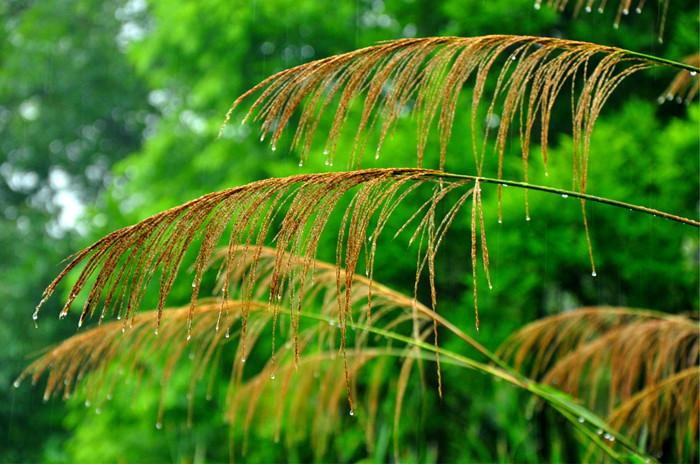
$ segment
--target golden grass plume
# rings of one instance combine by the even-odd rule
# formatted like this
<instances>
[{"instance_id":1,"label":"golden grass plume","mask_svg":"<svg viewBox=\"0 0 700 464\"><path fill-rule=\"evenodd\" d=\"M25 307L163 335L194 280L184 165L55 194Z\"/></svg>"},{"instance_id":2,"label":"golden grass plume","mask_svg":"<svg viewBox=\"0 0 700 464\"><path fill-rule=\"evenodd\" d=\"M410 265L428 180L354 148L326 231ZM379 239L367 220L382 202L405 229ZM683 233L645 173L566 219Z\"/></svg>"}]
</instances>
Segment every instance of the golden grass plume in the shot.
<instances>
[{"instance_id":1,"label":"golden grass plume","mask_svg":"<svg viewBox=\"0 0 700 464\"><path fill-rule=\"evenodd\" d=\"M284 411L288 409L287 419L312 428L309 434L322 455L330 431L341 418L338 414L345 391L354 390L355 373L375 360L375 372L368 377L368 396L361 421L366 422L367 444L372 447L378 396L386 379L379 375L390 358L400 358L403 367L396 383L396 412L394 426L398 431L402 400L412 366L416 359L424 359L425 355L410 347L388 343L380 337L372 337L360 328L353 330L353 343L346 356L340 357L340 330L336 300L338 274L345 283L346 271L328 263L313 260L311 277L306 280L308 287L297 309L274 309L272 305L255 301L200 300L192 317L189 308L143 312L133 317L128 327L117 321L106 323L70 338L31 364L17 381L30 376L33 383L46 374L45 400L56 395L68 398L82 382L87 404L100 406L128 377L148 381L148 366L160 360L163 367L159 381L164 394L175 366L183 362L193 366L188 396L192 421L192 402L197 385L209 379L209 390L223 351L236 339L231 364L224 416L231 426L241 425L247 431L256 415L276 422L278 437ZM349 306L353 313L353 327L375 323L387 330L400 330L420 342L437 336L437 322L481 352L489 354L483 347L423 304L367 277L354 274ZM232 276L219 272L219 287L229 284L229 293L239 295L249 292L255 298L267 299L266 291L274 278L278 250L265 247L255 249L239 246L231 250L224 248L214 253L210 264L225 263L230 252L240 260ZM280 310L290 321L289 330L281 330L287 339L258 372L244 372L246 357L252 354L265 326L269 327ZM299 271L307 265L307 258L285 254L292 280L306 279ZM244 317L249 318L247 344L243 342L238 324ZM312 324L302 324L301 305L305 310L318 309L303 316L311 319ZM162 424L164 411L162 395L157 424ZM362 309L370 304L375 308L373 314ZM288 285L286 290L291 293L299 285ZM156 319L161 322L154 334ZM351 415L356 414L350 401ZM440 358L427 357L439 363Z\"/></svg>"},{"instance_id":2,"label":"golden grass plume","mask_svg":"<svg viewBox=\"0 0 700 464\"><path fill-rule=\"evenodd\" d=\"M460 92L470 78L474 79L471 109L472 145L477 173L481 174L484 163L487 139L490 129L486 126L483 140L477 140L477 109L486 96L486 80L491 73L498 76L488 106L488 114L492 114L499 104L500 120L495 143L500 179L506 142L512 125L518 124L525 177L527 182L527 163L535 122L539 121L542 152L546 168L549 126L554 103L567 86L571 88L572 108L572 130L576 148L573 176L579 188L585 192L590 135L603 105L617 86L627 77L637 71L655 65L652 61L618 48L562 39L525 36L491 35L479 37L438 37L396 40L315 61L282 71L266 79L238 98L227 115L226 124L237 106L259 92L243 121L252 118L261 124L261 140L268 136L273 149L277 147L283 130L292 123L292 116L297 109L301 110L291 147L298 148L302 163L307 157L322 114L327 114L337 98L335 115L323 147L329 164L335 157L337 142L354 100L362 100L362 109L350 162L350 166L361 166L368 135L373 128L379 127L379 140L375 154L377 158L385 138L404 110L410 107L418 116L417 166L422 167L424 153L432 127L437 124L440 147L440 169L444 167Z\"/></svg>"},{"instance_id":3,"label":"golden grass plume","mask_svg":"<svg viewBox=\"0 0 700 464\"><path fill-rule=\"evenodd\" d=\"M593 307L570 311L534 322L517 331L498 350L504 360L512 360L516 368L523 370L534 379L550 384L583 400L590 407L609 417L609 422L618 430L638 439L642 448L646 446L656 454L661 450L665 441L671 437L686 446L689 433L697 434L698 399L697 386L700 375L700 327L696 319L652 311L607 307ZM679 453L689 452L693 455L696 443L694 438L688 448L673 444ZM676 426L676 434L668 432Z\"/></svg>"}]
</instances>

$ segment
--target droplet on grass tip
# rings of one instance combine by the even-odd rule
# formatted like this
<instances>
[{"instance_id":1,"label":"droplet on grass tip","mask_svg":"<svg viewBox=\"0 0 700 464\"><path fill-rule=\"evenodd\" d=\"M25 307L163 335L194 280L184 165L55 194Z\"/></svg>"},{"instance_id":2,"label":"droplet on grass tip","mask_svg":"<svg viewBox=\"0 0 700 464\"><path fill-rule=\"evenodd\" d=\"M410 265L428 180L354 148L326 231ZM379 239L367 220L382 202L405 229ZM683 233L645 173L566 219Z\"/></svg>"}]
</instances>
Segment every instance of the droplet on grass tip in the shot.
<instances>
[{"instance_id":1,"label":"droplet on grass tip","mask_svg":"<svg viewBox=\"0 0 700 464\"><path fill-rule=\"evenodd\" d=\"M161 430L162 428L162 423L160 422L156 422L155 427L157 430Z\"/></svg>"},{"instance_id":2,"label":"droplet on grass tip","mask_svg":"<svg viewBox=\"0 0 700 464\"><path fill-rule=\"evenodd\" d=\"M582 417L578 417L578 422L580 423L584 423L585 421L586 420Z\"/></svg>"},{"instance_id":3,"label":"droplet on grass tip","mask_svg":"<svg viewBox=\"0 0 700 464\"><path fill-rule=\"evenodd\" d=\"M349 415L352 416L356 415L355 414L355 413L353 409L350 409L349 411Z\"/></svg>"},{"instance_id":4,"label":"droplet on grass tip","mask_svg":"<svg viewBox=\"0 0 700 464\"><path fill-rule=\"evenodd\" d=\"M568 198L568 194L562 194L561 197L564 198Z\"/></svg>"},{"instance_id":5,"label":"droplet on grass tip","mask_svg":"<svg viewBox=\"0 0 700 464\"><path fill-rule=\"evenodd\" d=\"M15 388L19 388L21 384L21 381L18 379L13 382L13 387Z\"/></svg>"},{"instance_id":6,"label":"droplet on grass tip","mask_svg":"<svg viewBox=\"0 0 700 464\"><path fill-rule=\"evenodd\" d=\"M597 273L596 271L592 271L591 276L593 277L597 277Z\"/></svg>"},{"instance_id":7,"label":"droplet on grass tip","mask_svg":"<svg viewBox=\"0 0 700 464\"><path fill-rule=\"evenodd\" d=\"M693 77L697 75L697 72L695 71L691 71L689 72L691 77L692 75Z\"/></svg>"}]
</instances>

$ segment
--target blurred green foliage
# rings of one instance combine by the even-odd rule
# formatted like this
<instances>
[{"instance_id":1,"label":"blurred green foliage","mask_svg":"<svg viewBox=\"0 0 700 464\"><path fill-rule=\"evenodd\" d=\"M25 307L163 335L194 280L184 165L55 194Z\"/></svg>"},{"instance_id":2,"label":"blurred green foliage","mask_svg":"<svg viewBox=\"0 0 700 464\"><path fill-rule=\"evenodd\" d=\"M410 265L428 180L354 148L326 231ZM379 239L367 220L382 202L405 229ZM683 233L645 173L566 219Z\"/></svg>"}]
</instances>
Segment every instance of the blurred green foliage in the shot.
<instances>
[{"instance_id":1,"label":"blurred green foliage","mask_svg":"<svg viewBox=\"0 0 700 464\"><path fill-rule=\"evenodd\" d=\"M216 462L228 460L228 430L218 409L224 398L197 398L194 428L185 425L187 369L178 370L167 391L166 412L162 430L155 429L160 387L143 388L132 395L118 391L98 415L94 407L84 408L81 398L41 405L41 387L11 389L12 379L38 350L73 333L73 323L42 317L38 331L32 328L31 312L65 256L108 232L205 193L267 177L347 168L342 153L333 168L325 166L318 146L302 169L296 156L283 148L273 152L236 113L223 138L216 138L224 114L235 97L270 74L307 61L402 36L510 34L550 35L614 45L675 59L698 51L697 2L672 2L663 46L656 41L658 13L650 2L644 14L626 19L619 30L612 29L613 10L575 20L547 9L535 12L530 1L496 0L383 0L329 3L310 0L226 1L59 0L48 2L11 0L0 5L4 40L0 41L0 262L3 311L0 391L5 399L0 407L0 462ZM530 193L530 222L525 221L523 192L505 190L503 224L496 223L495 190L484 187L494 290L480 282L481 343L493 349L512 331L533 319L580 305L617 304L680 312L698 310L698 233L687 227L601 205L588 206L598 278L591 277L578 201ZM525 411L526 396L489 378L444 368L445 398L438 401L433 369L426 369L424 387L415 374L407 393L400 439L402 458L408 462L577 461L581 452L570 433L545 411ZM588 191L693 217L698 216L698 167L700 113L697 105L656 104L656 98L673 76L668 70L654 70L632 77L613 95L594 131ZM437 260L439 311L474 336L467 214L461 215L452 228ZM362 421L347 417L322 460L380 462L392 459L393 392L382 399L373 454L365 448ZM536 149L531 157L531 183L570 186L571 142L567 109L563 104L553 121L549 177L544 177ZM306 461L316 456L305 441L275 443L270 425L263 422L252 427L246 462ZM385 241L377 255L375 278L411 293L416 255L406 252L405 240ZM406 118L385 145L376 166L415 166L415 122ZM461 105L450 150L447 171L473 173L466 105ZM506 169L518 176L520 161L516 142L508 148ZM179 305L190 297L185 275L168 303ZM330 232L322 240L320 258L333 259L336 239ZM417 204L405 203L396 215L406 218ZM438 154L434 146L427 151L428 166L435 166ZM76 204L87 211L76 221L69 218ZM389 382L398 374L397 364L383 371ZM459 352L465 348L447 337L445 346ZM54 299L44 314L56 314L60 302ZM222 364L222 384L217 391L225 392L226 372ZM341 147L353 142L348 133Z\"/></svg>"}]
</instances>

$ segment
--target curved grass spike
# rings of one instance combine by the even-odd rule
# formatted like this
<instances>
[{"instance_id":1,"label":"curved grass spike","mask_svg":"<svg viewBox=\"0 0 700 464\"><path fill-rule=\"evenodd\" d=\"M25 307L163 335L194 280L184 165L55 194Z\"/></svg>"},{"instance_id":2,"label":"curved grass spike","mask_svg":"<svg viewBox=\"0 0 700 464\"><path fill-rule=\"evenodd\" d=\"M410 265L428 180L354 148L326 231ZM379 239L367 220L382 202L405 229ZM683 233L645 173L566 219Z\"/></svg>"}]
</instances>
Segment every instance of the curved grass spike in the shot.
<instances>
[{"instance_id":1,"label":"curved grass spike","mask_svg":"<svg viewBox=\"0 0 700 464\"><path fill-rule=\"evenodd\" d=\"M437 123L440 146L440 170L444 167L459 95L468 80L473 76L474 84L471 109L472 141L477 173L482 174L489 128L486 126L482 143L476 143L476 115L481 101L486 99L485 83L490 74L497 75L496 87L490 98L488 113L493 113L497 105L501 108L500 123L496 136L499 178L502 171L502 158L511 125L520 122L522 158L526 167L534 124L539 119L542 151L546 169L548 130L553 105L567 82L571 82L574 145L579 148L576 184L585 193L589 139L600 110L614 89L630 74L652 66L664 65L697 72L697 67L613 47L562 39L525 36L491 35L479 37L438 37L396 40L315 61L282 71L266 79L235 100L225 119L224 126L229 122L235 108L258 93L243 121L251 118L260 122L263 140L269 132L271 146L276 147L295 110L301 109L291 148L299 148L301 162L307 157L321 118L337 100L334 119L323 146L326 158L333 160L338 139L354 101L361 100L362 110L350 159L350 167L361 167L369 133L377 126L380 135L375 158L386 137L404 109L411 108L418 116L417 166L422 168L424 151L432 128Z\"/></svg>"},{"instance_id":2,"label":"curved grass spike","mask_svg":"<svg viewBox=\"0 0 700 464\"><path fill-rule=\"evenodd\" d=\"M86 286L90 288L80 316L79 325L96 311L100 302L104 302L99 313L100 319L109 314L116 314L126 327L138 308L145 288L149 286L156 271L160 271L159 313L164 306L186 252L199 244L192 287L192 309L197 298L206 264L227 229L229 248L239 244L257 247L265 244L272 232L273 220L280 214L284 218L273 236L278 250L277 273L270 286L270 303L279 301L283 290L278 277L285 265L283 258L285 250L307 258L309 264L314 256L320 235L337 203L346 195L353 195L338 237L338 264L347 263L349 276L354 274L358 258L363 250L370 221L376 220L368 262L371 268L377 240L395 207L418 186L427 182L437 182L444 187L434 191L432 200L428 201L399 230L398 234L422 212L423 216L412 239L429 225L436 208L425 208L443 199L447 191L471 184L501 184L565 195L626 208L699 227L700 222L644 207L579 193L517 182L419 169L396 169L392 168L318 174L307 174L281 178L268 179L210 194L150 217L137 224L116 231L77 253L66 267L47 287L33 317L37 319L41 306L70 271L84 265L60 314L64 318L81 291ZM429 248L435 248L458 210L453 209L441 224ZM484 264L488 262L485 237L481 226ZM343 295L337 296L342 309ZM225 271L229 275L233 268L229 265ZM346 283L352 283L351 276L346 278ZM346 236L345 226L352 232ZM473 233L472 250L476 246ZM424 264L419 264L418 274Z\"/></svg>"},{"instance_id":3,"label":"curved grass spike","mask_svg":"<svg viewBox=\"0 0 700 464\"><path fill-rule=\"evenodd\" d=\"M588 14L594 11L600 14L604 13L609 0L577 0L573 1L565 0L535 0L534 5L534 9L540 10L543 3L552 8L560 12L565 11L569 4L574 4L573 11L573 17L577 19L582 11ZM618 29L623 17L629 15L633 12L638 15L643 13L646 0L618 0L613 27ZM659 5L658 34L657 36L659 43L663 43L663 38L670 0L658 0Z\"/></svg>"},{"instance_id":4,"label":"curved grass spike","mask_svg":"<svg viewBox=\"0 0 700 464\"><path fill-rule=\"evenodd\" d=\"M302 175L264 180L207 195L150 217L136 224L114 232L76 254L66 267L47 287L33 317L37 319L41 306L70 271L83 267L59 316L65 317L84 287L90 288L80 315L79 325L96 312L101 303L100 320L109 314L116 314L126 329L137 311L144 292L156 273L160 273L158 313L161 313L188 249L199 246L195 263L191 306L193 311L207 262L223 237L228 236L229 248L241 245L248 247L253 254L273 236L278 254L268 300L274 305L280 301L284 288L280 277L286 268L285 251L308 258L302 274L308 274L320 236L334 208L343 197L350 196L351 200L338 236L337 264L346 266L345 294L337 294L340 321L344 328L348 309L346 303L360 254L364 251L370 223L375 221L367 261L370 273L378 238L396 206L422 184L435 183L442 186L398 231L397 235L422 214L411 242L434 225L435 201L443 201L447 192L475 184L502 184L574 197L630 209L699 227L700 222L644 207L579 193L523 183L419 169L373 169L369 170ZM428 241L428 249L417 265L417 278L427 262L429 267L444 234L459 210L457 205L443 219ZM482 260L487 267L488 254L482 226ZM229 276L235 263L230 255L224 272ZM479 194L473 216L482 216ZM277 229L272 228L278 215L283 217ZM472 236L472 255L476 247L476 232ZM471 193L472 189L458 201L459 206ZM472 220L472 229L476 229L477 221ZM435 276L429 271L429 280Z\"/></svg>"},{"instance_id":5,"label":"curved grass spike","mask_svg":"<svg viewBox=\"0 0 700 464\"><path fill-rule=\"evenodd\" d=\"M532 378L550 384L583 400L588 406L609 417L611 424L618 430L627 432L630 437L650 437L654 453L658 452L668 436L662 425L673 421L673 417L686 417L689 412L696 415L700 412L690 393L684 396L674 389L681 384L681 393L700 380L700 333L697 322L686 317L650 311L601 307L575 310L537 321L516 332L499 349L498 354L505 360L512 360L516 368L525 371ZM697 423L681 421L677 425L682 431L674 437L684 441L688 430L697 430ZM689 383L676 384L678 378L689 379ZM678 411L679 415L669 414L670 406ZM696 445L692 443L689 455L694 455ZM644 428L642 424L661 424ZM683 460L682 452L675 459ZM634 417L630 423L624 419Z\"/></svg>"},{"instance_id":6,"label":"curved grass spike","mask_svg":"<svg viewBox=\"0 0 700 464\"><path fill-rule=\"evenodd\" d=\"M192 367L188 397L190 408L199 383L204 382L208 369L213 377L219 369L211 368L230 339L240 337L240 331L229 334L229 329L243 316L251 317L250 329L256 339L264 327L271 323L274 310L292 319L296 312L285 308L273 308L266 304L228 301L229 317L220 322L218 317L220 302L211 300L200 302L193 323L189 324L189 307L166 311L162 319L161 332L155 336L151 330L156 319L160 318L157 311L141 313L134 318L132 329L122 335L118 321L98 326L68 339L29 366L21 376L31 376L34 382L48 372L45 399L62 392L64 397L70 396L79 382L83 382L87 405L101 406L118 389L140 388L142 382L158 381L164 393L175 367L184 362ZM345 369L336 357L338 346L335 305L326 306L318 314L300 313L311 323L298 335L302 345L309 348L297 363L291 341L281 345L278 363L271 359L259 372L243 381L242 372L246 365L239 344L230 368L231 373L226 399L226 416L232 431L241 415L246 432L257 413L267 408L275 420L281 420L285 401L291 399L290 421L300 416L299 430L307 430L309 422L303 419L310 413L313 417L311 429L315 440L325 441L329 427L324 421L340 421L337 411L346 383L341 372ZM425 343L432 331L431 323L436 315L426 308L427 315L419 314L423 326L417 339L400 333L412 333L410 326L416 314L403 303L412 299L407 296L393 302L394 292L386 293L387 305L376 311L374 326L367 325L367 312L358 310L355 321L350 323L355 335L355 349L348 354L352 376L371 359L393 357L403 360L404 367L415 359L434 361L437 351L447 364L475 370L506 381L539 397L569 420L575 428L616 461L623 462L626 452L644 459L628 441L599 418L562 394L524 378L510 368L487 365L450 351ZM617 439L615 449L597 437L594 430L602 427ZM145 375L149 365L165 366L156 378ZM309 388L320 387L318 402L308 402ZM162 428L164 405L161 396L156 427ZM331 279L323 285L332 302L335 293ZM183 338L189 327L193 332L189 343ZM211 380L206 395L213 396ZM278 381L282 382L281 387L267 388ZM219 322L227 331L214 329ZM296 376L294 388L290 388L292 376ZM367 297L366 286L360 300ZM305 406L308 414L298 414ZM272 396L264 396L266 389Z\"/></svg>"},{"instance_id":7,"label":"curved grass spike","mask_svg":"<svg viewBox=\"0 0 700 464\"><path fill-rule=\"evenodd\" d=\"M650 454L660 457L664 447L664 443L670 441L677 461L690 462L697 457L698 424L700 416L700 367L694 366L678 372L655 384L650 385L623 403L610 414L608 420L615 429L622 431L628 436L639 436L646 433L649 437L648 449Z\"/></svg>"}]
</instances>

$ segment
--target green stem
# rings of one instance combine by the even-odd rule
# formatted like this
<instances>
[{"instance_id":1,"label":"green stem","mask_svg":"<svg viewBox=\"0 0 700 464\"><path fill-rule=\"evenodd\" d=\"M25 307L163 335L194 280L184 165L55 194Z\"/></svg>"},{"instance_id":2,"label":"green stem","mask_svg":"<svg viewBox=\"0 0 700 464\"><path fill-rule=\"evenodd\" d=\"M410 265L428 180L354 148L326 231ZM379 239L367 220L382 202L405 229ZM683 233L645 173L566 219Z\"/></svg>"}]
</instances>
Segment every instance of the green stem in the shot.
<instances>
[{"instance_id":1,"label":"green stem","mask_svg":"<svg viewBox=\"0 0 700 464\"><path fill-rule=\"evenodd\" d=\"M603 197L568 190L516 181L484 177L450 173L434 170L427 170L427 174L443 179L457 179L470 180L500 185L504 185L556 194L567 197L578 198L582 200L614 206L658 217L688 225L700 228L700 221L673 214L647 207L628 203Z\"/></svg>"},{"instance_id":2,"label":"green stem","mask_svg":"<svg viewBox=\"0 0 700 464\"><path fill-rule=\"evenodd\" d=\"M655 56L639 52L629 51L631 50L625 50L626 54L633 56L664 65L683 69L691 72L700 73L700 68L689 64Z\"/></svg>"}]
</instances>

